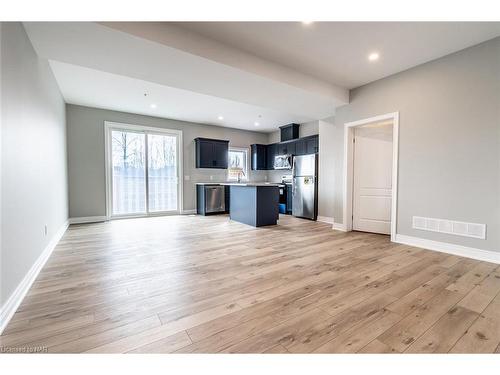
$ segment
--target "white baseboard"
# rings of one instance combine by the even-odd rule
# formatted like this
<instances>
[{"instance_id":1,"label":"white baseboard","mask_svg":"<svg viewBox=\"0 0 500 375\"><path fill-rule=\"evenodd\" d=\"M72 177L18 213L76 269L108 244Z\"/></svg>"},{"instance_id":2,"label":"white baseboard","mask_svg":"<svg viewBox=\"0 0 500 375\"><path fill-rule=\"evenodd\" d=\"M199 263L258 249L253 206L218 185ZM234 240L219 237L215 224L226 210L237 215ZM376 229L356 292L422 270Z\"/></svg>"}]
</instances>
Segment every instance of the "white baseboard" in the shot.
<instances>
[{"instance_id":1,"label":"white baseboard","mask_svg":"<svg viewBox=\"0 0 500 375\"><path fill-rule=\"evenodd\" d=\"M347 228L346 228L345 224L337 223L333 223L333 229L335 230L344 231L342 232L347 232Z\"/></svg>"},{"instance_id":2,"label":"white baseboard","mask_svg":"<svg viewBox=\"0 0 500 375\"><path fill-rule=\"evenodd\" d=\"M500 264L500 252L489 251L442 242L419 238L400 234L396 234L394 242L427 249L473 259L494 263Z\"/></svg>"},{"instance_id":3,"label":"white baseboard","mask_svg":"<svg viewBox=\"0 0 500 375\"><path fill-rule=\"evenodd\" d=\"M333 217L319 216L317 218L318 221L330 224L333 224L334 222Z\"/></svg>"},{"instance_id":4,"label":"white baseboard","mask_svg":"<svg viewBox=\"0 0 500 375\"><path fill-rule=\"evenodd\" d=\"M105 216L90 216L88 217L82 217L70 218L69 220L69 224L74 224L89 223L102 222L107 220L107 217Z\"/></svg>"},{"instance_id":5,"label":"white baseboard","mask_svg":"<svg viewBox=\"0 0 500 375\"><path fill-rule=\"evenodd\" d=\"M183 210L181 214L184 215L196 214L197 212L197 210L195 209L192 209L188 210Z\"/></svg>"},{"instance_id":6,"label":"white baseboard","mask_svg":"<svg viewBox=\"0 0 500 375\"><path fill-rule=\"evenodd\" d=\"M54 249L64 234L69 225L69 221L66 221L59 229L45 248L18 286L1 308L0 313L0 334L2 333L32 285L41 270L52 253Z\"/></svg>"}]
</instances>

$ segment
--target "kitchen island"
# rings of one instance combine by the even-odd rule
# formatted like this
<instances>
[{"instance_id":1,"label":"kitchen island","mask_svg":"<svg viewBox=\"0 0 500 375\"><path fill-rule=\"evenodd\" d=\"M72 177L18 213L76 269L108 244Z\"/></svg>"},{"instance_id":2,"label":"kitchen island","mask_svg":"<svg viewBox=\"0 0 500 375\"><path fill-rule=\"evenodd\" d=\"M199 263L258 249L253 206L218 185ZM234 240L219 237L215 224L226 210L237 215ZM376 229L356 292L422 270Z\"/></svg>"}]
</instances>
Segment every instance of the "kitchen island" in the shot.
<instances>
[{"instance_id":1,"label":"kitchen island","mask_svg":"<svg viewBox=\"0 0 500 375\"><path fill-rule=\"evenodd\" d=\"M257 227L269 225L276 225L279 218L279 184L265 183L221 183L221 185L229 186L230 190L230 210L229 208L230 219L239 222Z\"/></svg>"}]
</instances>

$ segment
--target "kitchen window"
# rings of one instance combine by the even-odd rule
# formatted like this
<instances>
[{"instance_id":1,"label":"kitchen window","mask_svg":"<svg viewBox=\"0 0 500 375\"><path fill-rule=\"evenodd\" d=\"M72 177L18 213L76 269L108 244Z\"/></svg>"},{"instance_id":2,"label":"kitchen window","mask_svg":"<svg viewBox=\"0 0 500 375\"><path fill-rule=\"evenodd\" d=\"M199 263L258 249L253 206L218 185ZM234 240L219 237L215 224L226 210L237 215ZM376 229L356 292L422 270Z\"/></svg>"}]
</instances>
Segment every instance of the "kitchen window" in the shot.
<instances>
[{"instance_id":1,"label":"kitchen window","mask_svg":"<svg viewBox=\"0 0 500 375\"><path fill-rule=\"evenodd\" d=\"M236 148L230 147L228 154L228 180L238 180L238 175L241 180L248 180L248 149L244 148Z\"/></svg>"}]
</instances>

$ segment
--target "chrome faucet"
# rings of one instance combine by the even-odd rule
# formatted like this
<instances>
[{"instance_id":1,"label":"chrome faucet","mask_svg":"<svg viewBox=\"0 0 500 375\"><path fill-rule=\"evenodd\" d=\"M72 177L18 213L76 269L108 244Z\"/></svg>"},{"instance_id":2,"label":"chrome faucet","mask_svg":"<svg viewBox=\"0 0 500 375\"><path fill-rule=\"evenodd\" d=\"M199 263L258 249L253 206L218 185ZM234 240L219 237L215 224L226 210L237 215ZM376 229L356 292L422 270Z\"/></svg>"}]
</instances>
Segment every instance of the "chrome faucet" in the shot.
<instances>
[{"instance_id":1,"label":"chrome faucet","mask_svg":"<svg viewBox=\"0 0 500 375\"><path fill-rule=\"evenodd\" d=\"M239 171L241 172L238 172L237 177L237 182L240 183L241 183L242 174L244 177L245 175L243 171Z\"/></svg>"}]
</instances>

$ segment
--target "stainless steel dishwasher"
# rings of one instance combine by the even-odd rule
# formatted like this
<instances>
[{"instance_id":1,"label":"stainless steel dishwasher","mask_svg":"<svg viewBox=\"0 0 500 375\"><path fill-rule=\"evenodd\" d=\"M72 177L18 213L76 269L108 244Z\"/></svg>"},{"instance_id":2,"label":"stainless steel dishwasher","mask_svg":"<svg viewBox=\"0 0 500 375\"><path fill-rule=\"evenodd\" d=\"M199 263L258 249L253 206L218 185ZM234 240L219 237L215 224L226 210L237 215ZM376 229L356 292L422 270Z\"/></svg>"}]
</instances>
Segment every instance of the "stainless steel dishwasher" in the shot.
<instances>
[{"instance_id":1,"label":"stainless steel dishwasher","mask_svg":"<svg viewBox=\"0 0 500 375\"><path fill-rule=\"evenodd\" d=\"M207 185L209 186L205 186L205 213L224 212L225 210L225 186L213 186Z\"/></svg>"}]
</instances>

